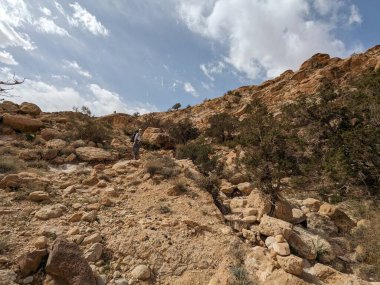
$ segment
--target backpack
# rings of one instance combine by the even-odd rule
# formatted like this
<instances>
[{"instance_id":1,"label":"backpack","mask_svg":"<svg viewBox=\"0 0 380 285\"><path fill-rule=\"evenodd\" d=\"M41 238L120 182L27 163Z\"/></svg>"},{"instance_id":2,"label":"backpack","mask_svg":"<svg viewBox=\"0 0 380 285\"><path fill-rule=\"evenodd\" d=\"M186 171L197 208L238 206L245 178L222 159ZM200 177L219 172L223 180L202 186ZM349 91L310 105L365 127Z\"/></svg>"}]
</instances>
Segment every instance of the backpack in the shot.
<instances>
[{"instance_id":1,"label":"backpack","mask_svg":"<svg viewBox=\"0 0 380 285\"><path fill-rule=\"evenodd\" d=\"M130 137L130 142L134 142L135 137L138 132L139 131L135 131Z\"/></svg>"}]
</instances>

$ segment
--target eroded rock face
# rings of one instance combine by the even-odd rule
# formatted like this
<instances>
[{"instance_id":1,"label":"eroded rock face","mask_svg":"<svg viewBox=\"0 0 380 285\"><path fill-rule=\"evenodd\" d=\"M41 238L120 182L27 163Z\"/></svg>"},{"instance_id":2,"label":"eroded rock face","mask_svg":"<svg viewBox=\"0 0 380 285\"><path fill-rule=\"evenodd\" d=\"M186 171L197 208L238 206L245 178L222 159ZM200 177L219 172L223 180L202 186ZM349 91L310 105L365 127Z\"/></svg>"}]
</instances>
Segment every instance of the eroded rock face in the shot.
<instances>
[{"instance_id":1,"label":"eroded rock face","mask_svg":"<svg viewBox=\"0 0 380 285\"><path fill-rule=\"evenodd\" d=\"M149 127L144 132L142 136L142 140L160 148L169 149L173 148L174 146L174 141L168 134L164 132L159 128L155 128Z\"/></svg>"},{"instance_id":2,"label":"eroded rock face","mask_svg":"<svg viewBox=\"0 0 380 285\"><path fill-rule=\"evenodd\" d=\"M3 124L10 127L15 130L23 132L33 132L37 131L43 127L43 122L37 119L35 119L25 116L20 115L16 115L4 114L3 119Z\"/></svg>"},{"instance_id":3,"label":"eroded rock face","mask_svg":"<svg viewBox=\"0 0 380 285\"><path fill-rule=\"evenodd\" d=\"M96 162L109 161L114 160L114 158L111 153L107 151L100 148L92 147L80 147L75 150L77 155L81 160L91 162Z\"/></svg>"},{"instance_id":4,"label":"eroded rock face","mask_svg":"<svg viewBox=\"0 0 380 285\"><path fill-rule=\"evenodd\" d=\"M55 242L52 250L49 256L46 267L46 272L51 275L59 278L63 280L68 284L73 285L97 285L96 280L90 267L86 260L82 257L79 246L74 243L71 243L66 240L62 238L58 238Z\"/></svg>"}]
</instances>

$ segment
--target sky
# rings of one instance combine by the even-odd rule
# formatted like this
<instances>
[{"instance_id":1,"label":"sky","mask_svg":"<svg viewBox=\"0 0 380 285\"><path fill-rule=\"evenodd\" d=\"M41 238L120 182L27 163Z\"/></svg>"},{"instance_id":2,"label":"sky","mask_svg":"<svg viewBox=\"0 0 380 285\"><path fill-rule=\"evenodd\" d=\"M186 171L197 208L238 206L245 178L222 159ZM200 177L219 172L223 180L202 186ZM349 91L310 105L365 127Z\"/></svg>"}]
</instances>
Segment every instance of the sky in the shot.
<instances>
[{"instance_id":1,"label":"sky","mask_svg":"<svg viewBox=\"0 0 380 285\"><path fill-rule=\"evenodd\" d=\"M345 57L364 51L380 42L380 0L143 0L85 0L81 1L35 0L0 0L0 80L10 79L14 76L27 79L22 85L15 86L8 94L14 96L12 100L20 103L25 101L36 103L46 112L71 110L75 107L88 106L96 116L119 112L127 113L165 111L178 102L183 106L198 104L205 100L221 96L228 91L244 85L253 85L274 77L289 69L297 70L301 64L315 53L328 53L332 56Z\"/></svg>"}]
</instances>

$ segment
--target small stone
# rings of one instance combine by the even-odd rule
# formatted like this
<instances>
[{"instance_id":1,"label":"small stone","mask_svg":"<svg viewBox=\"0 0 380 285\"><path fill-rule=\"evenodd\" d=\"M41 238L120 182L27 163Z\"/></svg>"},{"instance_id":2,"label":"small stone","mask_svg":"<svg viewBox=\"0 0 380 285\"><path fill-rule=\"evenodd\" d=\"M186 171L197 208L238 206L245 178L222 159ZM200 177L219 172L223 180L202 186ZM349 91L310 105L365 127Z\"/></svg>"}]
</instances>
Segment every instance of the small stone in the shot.
<instances>
[{"instance_id":1,"label":"small stone","mask_svg":"<svg viewBox=\"0 0 380 285\"><path fill-rule=\"evenodd\" d=\"M287 272L297 276L301 275L303 271L304 265L303 259L294 255L290 255L288 256L277 256L277 260L281 267Z\"/></svg>"},{"instance_id":2,"label":"small stone","mask_svg":"<svg viewBox=\"0 0 380 285\"><path fill-rule=\"evenodd\" d=\"M102 239L100 234L99 233L95 233L85 238L82 243L84 245L95 243L97 243L101 241L101 239Z\"/></svg>"},{"instance_id":3,"label":"small stone","mask_svg":"<svg viewBox=\"0 0 380 285\"><path fill-rule=\"evenodd\" d=\"M32 277L34 276L30 276L26 277L23 281L22 280L23 284L28 284L32 283L34 278Z\"/></svg>"},{"instance_id":4,"label":"small stone","mask_svg":"<svg viewBox=\"0 0 380 285\"><path fill-rule=\"evenodd\" d=\"M76 222L80 221L83 215L83 213L82 212L78 212L76 213L75 213L70 217L68 221L72 223L72 222Z\"/></svg>"},{"instance_id":5,"label":"small stone","mask_svg":"<svg viewBox=\"0 0 380 285\"><path fill-rule=\"evenodd\" d=\"M303 199L302 204L306 207L312 212L318 212L321 205L321 202L319 200L312 198L308 198L304 200Z\"/></svg>"},{"instance_id":6,"label":"small stone","mask_svg":"<svg viewBox=\"0 0 380 285\"><path fill-rule=\"evenodd\" d=\"M38 249L45 249L47 246L48 240L45 236L41 236L37 238L34 242L34 246Z\"/></svg>"},{"instance_id":7,"label":"small stone","mask_svg":"<svg viewBox=\"0 0 380 285\"><path fill-rule=\"evenodd\" d=\"M132 270L131 275L135 278L139 280L147 280L150 278L151 272L149 268L145 265L138 265Z\"/></svg>"},{"instance_id":8,"label":"small stone","mask_svg":"<svg viewBox=\"0 0 380 285\"><path fill-rule=\"evenodd\" d=\"M273 243L277 242L276 241L275 237L271 236L270 236L268 237L267 237L265 241L265 244L269 250L270 249L273 247Z\"/></svg>"},{"instance_id":9,"label":"small stone","mask_svg":"<svg viewBox=\"0 0 380 285\"><path fill-rule=\"evenodd\" d=\"M285 242L284 236L282 235L276 235L275 238L276 242L281 243Z\"/></svg>"},{"instance_id":10,"label":"small stone","mask_svg":"<svg viewBox=\"0 0 380 285\"><path fill-rule=\"evenodd\" d=\"M97 217L97 213L94 211L90 211L92 212L87 213L82 216L82 220L90 223L94 221L95 221L95 220Z\"/></svg>"},{"instance_id":11,"label":"small stone","mask_svg":"<svg viewBox=\"0 0 380 285\"><path fill-rule=\"evenodd\" d=\"M67 233L67 235L74 235L79 234L80 231L78 227L74 227L70 229L69 229Z\"/></svg>"},{"instance_id":12,"label":"small stone","mask_svg":"<svg viewBox=\"0 0 380 285\"><path fill-rule=\"evenodd\" d=\"M49 194L43 191L33 191L35 192L31 192L28 197L29 200L35 202L41 202L47 200L49 200Z\"/></svg>"},{"instance_id":13,"label":"small stone","mask_svg":"<svg viewBox=\"0 0 380 285\"><path fill-rule=\"evenodd\" d=\"M245 208L242 213L243 213L244 218L245 217L250 216L256 216L258 212L257 209L251 208Z\"/></svg>"},{"instance_id":14,"label":"small stone","mask_svg":"<svg viewBox=\"0 0 380 285\"><path fill-rule=\"evenodd\" d=\"M103 245L99 243L95 243L88 249L84 255L85 259L90 262L95 262L99 260L102 254L103 250Z\"/></svg>"},{"instance_id":15,"label":"small stone","mask_svg":"<svg viewBox=\"0 0 380 285\"><path fill-rule=\"evenodd\" d=\"M120 279L118 279L114 281L115 283L115 285L129 285L128 281L126 279L122 278Z\"/></svg>"},{"instance_id":16,"label":"small stone","mask_svg":"<svg viewBox=\"0 0 380 285\"><path fill-rule=\"evenodd\" d=\"M287 242L277 243L279 242L274 242L272 246L273 246L273 250L278 254L282 256L286 256L290 255L290 251L289 244Z\"/></svg>"},{"instance_id":17,"label":"small stone","mask_svg":"<svg viewBox=\"0 0 380 285\"><path fill-rule=\"evenodd\" d=\"M246 223L251 224L255 223L257 221L257 217L255 216L247 216L243 218L242 221Z\"/></svg>"}]
</instances>

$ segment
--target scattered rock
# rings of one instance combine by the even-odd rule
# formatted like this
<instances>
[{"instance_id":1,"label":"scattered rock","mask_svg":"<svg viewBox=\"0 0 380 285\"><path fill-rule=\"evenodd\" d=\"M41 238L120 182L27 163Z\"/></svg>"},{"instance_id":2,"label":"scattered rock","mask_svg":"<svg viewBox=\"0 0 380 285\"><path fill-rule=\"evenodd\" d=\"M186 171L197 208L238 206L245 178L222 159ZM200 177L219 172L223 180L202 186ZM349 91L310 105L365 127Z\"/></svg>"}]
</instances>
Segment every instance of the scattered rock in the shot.
<instances>
[{"instance_id":1,"label":"scattered rock","mask_svg":"<svg viewBox=\"0 0 380 285\"><path fill-rule=\"evenodd\" d=\"M103 245L99 243L95 243L85 252L84 256L87 261L91 262L95 262L99 260L102 254L103 250Z\"/></svg>"},{"instance_id":2,"label":"scattered rock","mask_svg":"<svg viewBox=\"0 0 380 285\"><path fill-rule=\"evenodd\" d=\"M150 278L151 274L150 268L145 265L138 265L132 270L131 275L135 278L139 280L147 280Z\"/></svg>"},{"instance_id":3,"label":"scattered rock","mask_svg":"<svg viewBox=\"0 0 380 285\"><path fill-rule=\"evenodd\" d=\"M99 233L95 233L91 235L87 237L86 236L82 243L84 245L95 243L97 243L101 241L102 239L100 234Z\"/></svg>"},{"instance_id":4,"label":"scattered rock","mask_svg":"<svg viewBox=\"0 0 380 285\"><path fill-rule=\"evenodd\" d=\"M264 235L267 236L271 236L282 235L286 238L291 231L293 227L293 225L287 222L268 216L269 215L264 215L261 219L259 227L259 232Z\"/></svg>"}]
</instances>

